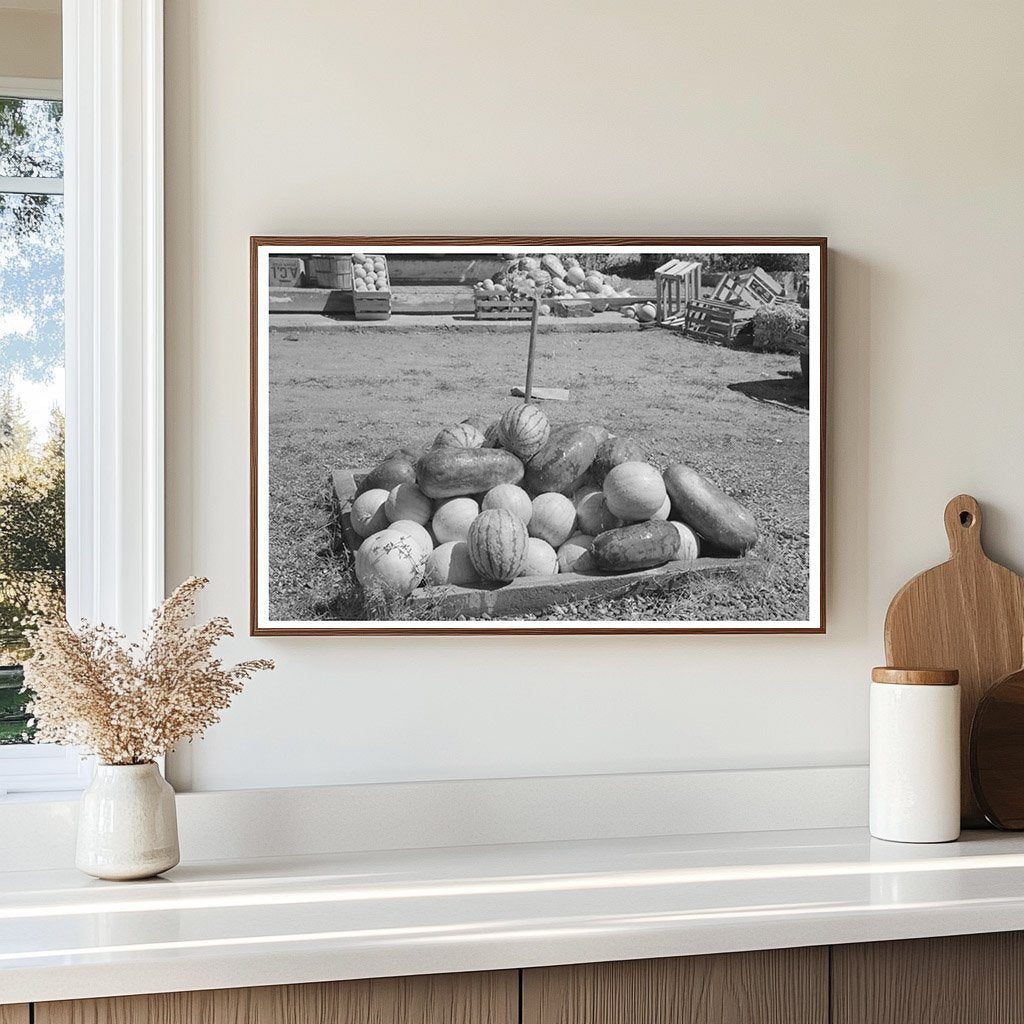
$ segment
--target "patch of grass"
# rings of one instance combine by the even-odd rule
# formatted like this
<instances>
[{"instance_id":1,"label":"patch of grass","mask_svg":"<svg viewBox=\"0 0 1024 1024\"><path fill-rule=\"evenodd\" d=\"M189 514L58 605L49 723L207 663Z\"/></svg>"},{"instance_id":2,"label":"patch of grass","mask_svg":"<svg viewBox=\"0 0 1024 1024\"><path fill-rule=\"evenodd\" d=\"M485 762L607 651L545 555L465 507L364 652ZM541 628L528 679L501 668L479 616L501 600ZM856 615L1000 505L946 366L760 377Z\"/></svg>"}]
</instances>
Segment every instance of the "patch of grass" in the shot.
<instances>
[{"instance_id":1,"label":"patch of grass","mask_svg":"<svg viewBox=\"0 0 1024 1024\"><path fill-rule=\"evenodd\" d=\"M796 367L796 357L719 348L688 341L665 330L639 332L541 335L536 387L569 387L570 401L545 406L553 423L591 421L636 440L655 464L683 461L705 474L754 511L763 537L754 553L766 563L761 579L699 578L685 591L578 604L543 614L542 619L786 620L807 618L809 577L808 418L730 390L730 383L775 379ZM367 607L347 556L328 552L331 511L325 497L329 472L338 467L370 467L396 447L428 445L441 427L473 413L495 418L513 402L508 388L524 380L528 328L521 335L415 330L383 337L368 330L293 336L272 327L270 359L270 599L272 616L279 619L364 618L383 610ZM430 611L388 607L395 618L430 617Z\"/></svg>"}]
</instances>

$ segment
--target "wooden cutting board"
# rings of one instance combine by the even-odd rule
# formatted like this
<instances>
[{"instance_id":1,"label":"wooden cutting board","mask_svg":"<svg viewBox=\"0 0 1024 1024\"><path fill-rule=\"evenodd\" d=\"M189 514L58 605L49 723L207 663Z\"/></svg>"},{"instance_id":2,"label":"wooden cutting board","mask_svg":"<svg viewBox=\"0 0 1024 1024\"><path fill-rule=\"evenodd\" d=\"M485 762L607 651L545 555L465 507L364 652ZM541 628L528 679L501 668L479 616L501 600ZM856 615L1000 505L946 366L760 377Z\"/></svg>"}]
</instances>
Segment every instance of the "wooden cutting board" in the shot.
<instances>
[{"instance_id":1,"label":"wooden cutting board","mask_svg":"<svg viewBox=\"0 0 1024 1024\"><path fill-rule=\"evenodd\" d=\"M970 732L975 710L990 686L1020 666L1021 641L1024 634L1024 578L986 557L981 540L982 514L978 502L969 495L958 495L947 504L944 515L951 559L912 578L893 598L885 619L885 644L887 665L900 668L958 668L962 693L961 730L961 813L964 827L982 827L987 823L972 793L970 774Z\"/></svg>"}]
</instances>

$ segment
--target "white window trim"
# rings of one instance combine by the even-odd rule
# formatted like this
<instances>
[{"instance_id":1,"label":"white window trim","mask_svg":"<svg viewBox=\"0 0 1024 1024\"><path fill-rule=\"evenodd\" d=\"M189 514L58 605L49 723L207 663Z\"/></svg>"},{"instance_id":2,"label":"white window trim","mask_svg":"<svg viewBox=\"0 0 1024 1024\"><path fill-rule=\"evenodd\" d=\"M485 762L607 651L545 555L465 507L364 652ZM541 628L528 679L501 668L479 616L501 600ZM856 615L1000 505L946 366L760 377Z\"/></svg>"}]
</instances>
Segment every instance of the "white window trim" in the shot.
<instances>
[{"instance_id":1,"label":"white window trim","mask_svg":"<svg viewBox=\"0 0 1024 1024\"><path fill-rule=\"evenodd\" d=\"M139 634L149 612L164 597L163 200L163 0L63 0L63 83L49 83L51 99L63 94L65 135L65 273L67 512L67 601L69 618L106 622L133 636ZM81 788L91 775L91 764L61 748L10 747L0 762L0 792L53 792ZM29 89L40 80L6 80L9 88Z\"/></svg>"}]
</instances>

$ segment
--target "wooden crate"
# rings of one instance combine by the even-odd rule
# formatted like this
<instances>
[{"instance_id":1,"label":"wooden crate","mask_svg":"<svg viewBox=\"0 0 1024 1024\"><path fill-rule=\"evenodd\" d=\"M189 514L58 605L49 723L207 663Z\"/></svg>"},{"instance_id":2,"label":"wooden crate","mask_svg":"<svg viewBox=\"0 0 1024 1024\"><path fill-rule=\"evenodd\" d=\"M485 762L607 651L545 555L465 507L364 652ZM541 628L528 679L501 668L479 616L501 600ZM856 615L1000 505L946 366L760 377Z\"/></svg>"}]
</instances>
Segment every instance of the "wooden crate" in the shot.
<instances>
[{"instance_id":1,"label":"wooden crate","mask_svg":"<svg viewBox=\"0 0 1024 1024\"><path fill-rule=\"evenodd\" d=\"M680 327L684 334L697 340L717 345L730 344L738 328L736 307L728 303L709 300L698 299L688 302L683 320L672 325Z\"/></svg>"},{"instance_id":2,"label":"wooden crate","mask_svg":"<svg viewBox=\"0 0 1024 1024\"><path fill-rule=\"evenodd\" d=\"M533 300L528 298L522 299L514 299L510 297L490 297L484 298L475 296L475 318L479 320L522 319L531 319L533 314Z\"/></svg>"},{"instance_id":3,"label":"wooden crate","mask_svg":"<svg viewBox=\"0 0 1024 1024\"><path fill-rule=\"evenodd\" d=\"M656 322L670 325L680 317L685 317L687 302L701 298L701 266L698 262L674 259L664 264L655 271L656 297Z\"/></svg>"},{"instance_id":4,"label":"wooden crate","mask_svg":"<svg viewBox=\"0 0 1024 1024\"><path fill-rule=\"evenodd\" d=\"M366 253L368 259L380 259L384 260L388 286L385 290L363 291L353 289L353 307L356 320L388 320L391 314L391 274L386 257L382 254L374 254Z\"/></svg>"},{"instance_id":5,"label":"wooden crate","mask_svg":"<svg viewBox=\"0 0 1024 1024\"><path fill-rule=\"evenodd\" d=\"M783 289L772 277L758 266L750 270L724 274L710 297L715 301L732 303L756 310L765 305L771 305L783 295Z\"/></svg>"},{"instance_id":6,"label":"wooden crate","mask_svg":"<svg viewBox=\"0 0 1024 1024\"><path fill-rule=\"evenodd\" d=\"M428 609L444 618L495 616L515 616L541 613L558 605L584 600L605 599L647 592L664 593L683 589L697 579L712 575L730 574L734 576L763 571L763 562L749 555L739 558L721 558L701 557L694 561L673 561L657 568L622 574L606 574L598 572L562 573L549 577L523 577L506 584L483 584L471 587L450 585L419 587L409 598L411 607ZM331 474L329 482L335 534L332 545L336 551L346 549L355 552L363 541L351 527L350 509L360 481L365 477L367 470L339 469Z\"/></svg>"}]
</instances>

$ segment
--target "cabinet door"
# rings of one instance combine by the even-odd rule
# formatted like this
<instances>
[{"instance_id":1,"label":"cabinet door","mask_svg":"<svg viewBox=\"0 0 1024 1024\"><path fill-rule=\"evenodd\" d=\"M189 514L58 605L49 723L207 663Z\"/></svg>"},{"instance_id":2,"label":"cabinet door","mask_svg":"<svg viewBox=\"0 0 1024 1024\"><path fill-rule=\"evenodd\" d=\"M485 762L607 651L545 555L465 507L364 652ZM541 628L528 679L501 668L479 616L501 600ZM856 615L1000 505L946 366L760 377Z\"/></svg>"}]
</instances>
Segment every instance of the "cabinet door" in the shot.
<instances>
[{"instance_id":1,"label":"cabinet door","mask_svg":"<svg viewBox=\"0 0 1024 1024\"><path fill-rule=\"evenodd\" d=\"M0 1024L29 1024L30 1018L28 1005L24 1004L12 1005L0 1006Z\"/></svg>"},{"instance_id":2,"label":"cabinet door","mask_svg":"<svg viewBox=\"0 0 1024 1024\"><path fill-rule=\"evenodd\" d=\"M523 1024L826 1024L828 1017L828 955L825 947L751 952L533 969L523 972Z\"/></svg>"},{"instance_id":3,"label":"cabinet door","mask_svg":"<svg viewBox=\"0 0 1024 1024\"><path fill-rule=\"evenodd\" d=\"M996 933L991 934L834 946L832 950L832 996L834 1024L970 1024L1013 1024L1024 1021L1024 933Z\"/></svg>"},{"instance_id":4,"label":"cabinet door","mask_svg":"<svg viewBox=\"0 0 1024 1024\"><path fill-rule=\"evenodd\" d=\"M444 975L165 994L35 1004L35 1024L518 1024L518 979L516 971Z\"/></svg>"}]
</instances>

